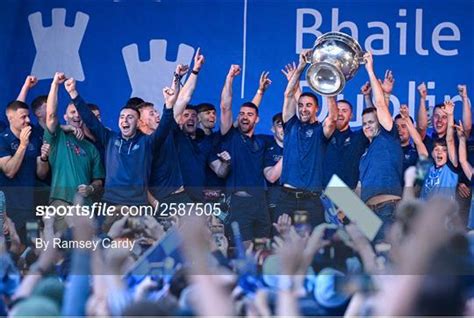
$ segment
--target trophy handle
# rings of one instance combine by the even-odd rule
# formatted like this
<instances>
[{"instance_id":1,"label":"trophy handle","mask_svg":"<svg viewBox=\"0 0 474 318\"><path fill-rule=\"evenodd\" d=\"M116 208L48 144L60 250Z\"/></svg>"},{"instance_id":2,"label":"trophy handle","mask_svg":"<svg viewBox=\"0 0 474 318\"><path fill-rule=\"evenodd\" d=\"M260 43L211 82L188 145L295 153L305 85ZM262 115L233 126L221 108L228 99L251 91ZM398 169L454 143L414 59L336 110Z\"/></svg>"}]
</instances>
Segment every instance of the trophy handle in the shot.
<instances>
[{"instance_id":1,"label":"trophy handle","mask_svg":"<svg viewBox=\"0 0 474 318\"><path fill-rule=\"evenodd\" d=\"M361 51L358 56L358 61L360 65L365 64L365 62L363 56L368 52Z\"/></svg>"}]
</instances>

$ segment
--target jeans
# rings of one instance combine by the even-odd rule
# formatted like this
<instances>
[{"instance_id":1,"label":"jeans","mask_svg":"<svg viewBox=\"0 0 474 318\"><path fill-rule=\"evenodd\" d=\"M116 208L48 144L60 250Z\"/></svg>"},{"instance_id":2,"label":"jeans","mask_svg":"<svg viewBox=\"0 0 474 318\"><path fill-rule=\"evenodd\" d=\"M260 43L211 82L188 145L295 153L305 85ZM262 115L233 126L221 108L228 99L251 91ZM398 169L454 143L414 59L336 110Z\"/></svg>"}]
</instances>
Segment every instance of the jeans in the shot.
<instances>
[{"instance_id":1,"label":"jeans","mask_svg":"<svg viewBox=\"0 0 474 318\"><path fill-rule=\"evenodd\" d=\"M378 232L374 240L375 244L376 243L384 241L385 237L388 233L388 231L393 223L394 223L394 213L398 202L392 202L385 204L375 209L373 209L373 211L382 221L383 222L381 227Z\"/></svg>"}]
</instances>

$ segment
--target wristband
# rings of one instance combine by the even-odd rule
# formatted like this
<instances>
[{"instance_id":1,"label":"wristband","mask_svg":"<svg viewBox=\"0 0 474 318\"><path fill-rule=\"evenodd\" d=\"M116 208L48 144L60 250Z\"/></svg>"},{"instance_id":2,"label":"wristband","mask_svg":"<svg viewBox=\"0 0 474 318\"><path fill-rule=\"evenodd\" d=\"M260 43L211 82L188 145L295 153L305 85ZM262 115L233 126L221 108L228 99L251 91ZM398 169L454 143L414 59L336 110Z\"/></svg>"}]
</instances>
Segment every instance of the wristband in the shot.
<instances>
[{"instance_id":1,"label":"wristband","mask_svg":"<svg viewBox=\"0 0 474 318\"><path fill-rule=\"evenodd\" d=\"M42 159L44 158L40 156L40 160L43 162L48 162L48 158L44 159Z\"/></svg>"},{"instance_id":2,"label":"wristband","mask_svg":"<svg viewBox=\"0 0 474 318\"><path fill-rule=\"evenodd\" d=\"M263 95L264 93L265 92L261 89L258 89L257 92L258 94Z\"/></svg>"},{"instance_id":3,"label":"wristband","mask_svg":"<svg viewBox=\"0 0 474 318\"><path fill-rule=\"evenodd\" d=\"M190 73L197 75L199 74L199 71L192 70L192 72Z\"/></svg>"}]
</instances>

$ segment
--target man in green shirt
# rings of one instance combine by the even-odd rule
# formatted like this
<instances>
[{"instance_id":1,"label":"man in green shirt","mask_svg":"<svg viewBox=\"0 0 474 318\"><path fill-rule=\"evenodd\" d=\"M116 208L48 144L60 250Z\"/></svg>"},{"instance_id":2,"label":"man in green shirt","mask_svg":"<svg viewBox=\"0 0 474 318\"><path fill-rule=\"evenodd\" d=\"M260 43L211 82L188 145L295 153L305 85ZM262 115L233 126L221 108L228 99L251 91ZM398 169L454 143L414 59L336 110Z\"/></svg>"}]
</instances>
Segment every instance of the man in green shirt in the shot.
<instances>
[{"instance_id":1,"label":"man in green shirt","mask_svg":"<svg viewBox=\"0 0 474 318\"><path fill-rule=\"evenodd\" d=\"M80 116L73 104L69 104L66 110L64 117L68 125L69 129L64 130L58 127L57 106L58 92L58 88L66 79L63 73L56 73L53 80L47 100L46 115L46 129L44 135L44 140L50 144L50 151L49 160L52 172L52 180L50 198L50 204L57 207L72 205L76 193L81 194L85 199L84 204L92 204L90 197L102 189L102 180L105 176L103 167L101 163L99 152L91 142L83 138L83 124ZM66 220L60 217L56 216L55 226L57 230L63 230L67 227Z\"/></svg>"}]
</instances>

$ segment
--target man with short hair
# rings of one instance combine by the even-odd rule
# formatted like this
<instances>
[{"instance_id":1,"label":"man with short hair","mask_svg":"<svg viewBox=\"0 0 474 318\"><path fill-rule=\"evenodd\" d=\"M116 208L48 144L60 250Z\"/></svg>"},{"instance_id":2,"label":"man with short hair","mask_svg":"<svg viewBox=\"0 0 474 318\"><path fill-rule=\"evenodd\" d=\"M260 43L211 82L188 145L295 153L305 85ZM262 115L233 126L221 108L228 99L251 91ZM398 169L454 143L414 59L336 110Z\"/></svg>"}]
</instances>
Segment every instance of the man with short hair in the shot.
<instances>
[{"instance_id":1,"label":"man with short hair","mask_svg":"<svg viewBox=\"0 0 474 318\"><path fill-rule=\"evenodd\" d=\"M87 105L89 108L93 113L100 122L101 120L101 116L100 109L97 105L92 103L88 103Z\"/></svg>"},{"instance_id":2,"label":"man with short hair","mask_svg":"<svg viewBox=\"0 0 474 318\"><path fill-rule=\"evenodd\" d=\"M164 88L165 107L162 124L152 135L146 135L137 129L140 113L135 107L125 105L121 110L118 122L120 133L114 132L108 129L97 119L76 90L75 80L71 78L65 82L65 86L82 119L98 141L105 147L105 158L107 170L103 200L113 205L147 205L146 189L150 173L152 154L158 150L168 135L173 109L179 89L179 83L173 82L176 90L168 88Z\"/></svg>"},{"instance_id":3,"label":"man with short hair","mask_svg":"<svg viewBox=\"0 0 474 318\"><path fill-rule=\"evenodd\" d=\"M231 157L229 170L226 180L226 189L230 199L230 222L236 221L239 225L243 241L248 241L254 238L270 237L271 223L267 208L265 195L264 158L266 141L263 137L255 134L255 125L259 122L258 108L253 102L246 102L241 105L237 121L237 128L233 126L232 107L232 85L235 77L240 74L240 66L231 64L221 95L221 133L223 137L221 149L227 151Z\"/></svg>"},{"instance_id":4,"label":"man with short hair","mask_svg":"<svg viewBox=\"0 0 474 318\"><path fill-rule=\"evenodd\" d=\"M361 130L353 131L350 126L350 121L352 117L353 106L348 100L337 100L338 115L336 125L336 129L329 142L324 159L323 167L323 186L326 187L334 173L352 189L356 189L359 178L359 165L360 159L369 143Z\"/></svg>"},{"instance_id":5,"label":"man with short hair","mask_svg":"<svg viewBox=\"0 0 474 318\"><path fill-rule=\"evenodd\" d=\"M74 198L77 192L81 194L85 199L85 204L91 204L90 196L99 193L102 187L102 180L105 177L99 152L92 143L85 139L78 139L74 134L65 132L58 127L57 105L58 97L58 88L66 79L64 73L58 73L54 75L47 101L46 116L46 126L44 138L51 146L49 161L51 165L52 175L52 179L50 199L51 205L56 206L65 206L74 204ZM67 124L77 129L83 129L83 122L73 103L67 106L64 118ZM66 220L56 218L56 230L64 230L67 228Z\"/></svg>"},{"instance_id":6,"label":"man with short hair","mask_svg":"<svg viewBox=\"0 0 474 318\"><path fill-rule=\"evenodd\" d=\"M23 242L26 236L26 230L25 225L27 221L35 220L34 201L34 189L36 176L43 180L46 177L49 170L47 155L47 151L43 145L40 137L37 132L32 130L29 115L29 109L28 105L20 101L13 101L6 106L6 115L9 122L9 126L0 136L0 186L5 194L8 214L15 224Z\"/></svg>"},{"instance_id":7,"label":"man with short hair","mask_svg":"<svg viewBox=\"0 0 474 318\"><path fill-rule=\"evenodd\" d=\"M383 240L386 230L393 223L394 210L402 195L402 166L403 154L396 126L395 126L386 101L381 85L377 79L373 67L373 59L371 53L365 53L364 58L366 62L365 67L368 73L374 98L374 102L375 108L365 108L362 114L363 124L363 131L370 143L369 147L360 160L360 169L361 199L383 220L383 226L377 235L376 240Z\"/></svg>"},{"instance_id":8,"label":"man with short hair","mask_svg":"<svg viewBox=\"0 0 474 318\"><path fill-rule=\"evenodd\" d=\"M281 178L282 194L278 203L278 209L276 217L285 213L291 216L295 210L308 210L309 221L312 227L324 222L323 207L320 198L323 187L323 160L328 141L336 128L337 114L337 107L334 97L328 97L328 115L322 124L319 123L316 115L319 108L318 98L313 93L302 93L297 102L295 98L295 89L309 57L311 51L305 50L300 54L299 63L286 88L285 92L282 116L284 127L284 139L283 166Z\"/></svg>"}]
</instances>

